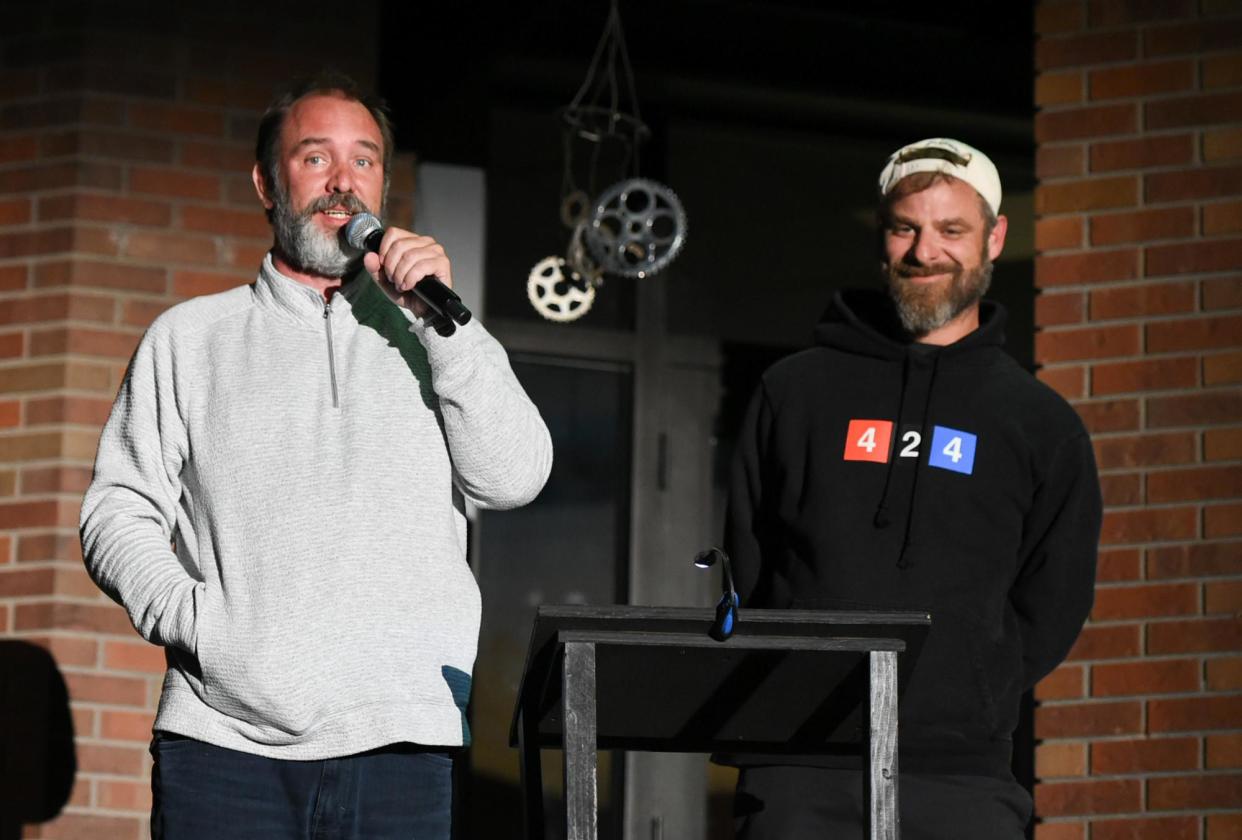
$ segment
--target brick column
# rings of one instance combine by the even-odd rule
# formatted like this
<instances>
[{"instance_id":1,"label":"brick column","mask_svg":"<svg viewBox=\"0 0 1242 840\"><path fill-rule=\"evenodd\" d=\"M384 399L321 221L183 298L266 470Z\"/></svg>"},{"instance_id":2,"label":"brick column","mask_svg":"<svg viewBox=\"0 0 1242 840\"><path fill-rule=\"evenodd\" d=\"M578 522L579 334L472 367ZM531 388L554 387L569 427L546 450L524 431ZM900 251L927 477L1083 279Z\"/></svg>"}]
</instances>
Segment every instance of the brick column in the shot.
<instances>
[{"instance_id":1,"label":"brick column","mask_svg":"<svg viewBox=\"0 0 1242 840\"><path fill-rule=\"evenodd\" d=\"M153 16L149 4L112 2L97 4L36 4L5 18L0 31L0 432L0 637L36 644L51 652L69 688L78 768L70 800L57 819L26 830L26 838L143 838L150 798L147 744L164 665L163 652L139 639L122 610L98 592L83 570L76 526L81 495L89 479L97 439L129 356L145 328L156 315L178 300L252 281L271 234L249 179L257 117L279 81L329 61L366 85L374 83L374 51L340 44L339 34L377 31L377 3L314 9L277 4L165 6ZM394 216L409 221L413 159L403 155L394 182Z\"/></svg>"},{"instance_id":2,"label":"brick column","mask_svg":"<svg viewBox=\"0 0 1242 840\"><path fill-rule=\"evenodd\" d=\"M1074 403L1094 436L1106 505L1095 609L1069 660L1039 686L1036 717L1038 840L1221 840L1242 837L1242 386L1242 6L1236 0L1065 0L1039 3L1036 14L1037 269L1038 375Z\"/></svg>"}]
</instances>

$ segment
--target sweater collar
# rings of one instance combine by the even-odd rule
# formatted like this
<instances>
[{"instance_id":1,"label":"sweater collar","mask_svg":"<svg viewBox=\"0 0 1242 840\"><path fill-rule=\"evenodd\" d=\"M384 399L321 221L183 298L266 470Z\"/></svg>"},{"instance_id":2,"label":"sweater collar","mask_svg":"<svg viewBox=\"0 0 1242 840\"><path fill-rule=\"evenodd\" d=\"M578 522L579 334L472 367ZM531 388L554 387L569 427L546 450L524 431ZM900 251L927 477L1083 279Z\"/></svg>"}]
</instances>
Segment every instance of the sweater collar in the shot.
<instances>
[{"instance_id":1,"label":"sweater collar","mask_svg":"<svg viewBox=\"0 0 1242 840\"><path fill-rule=\"evenodd\" d=\"M256 294L260 300L299 320L313 322L321 321L324 317L325 301L320 292L284 274L276 269L270 251L262 262L256 284ZM332 298L331 310L353 309L359 319L376 304L378 298L386 299L365 270L360 268L353 276L345 280L340 289Z\"/></svg>"}]
</instances>

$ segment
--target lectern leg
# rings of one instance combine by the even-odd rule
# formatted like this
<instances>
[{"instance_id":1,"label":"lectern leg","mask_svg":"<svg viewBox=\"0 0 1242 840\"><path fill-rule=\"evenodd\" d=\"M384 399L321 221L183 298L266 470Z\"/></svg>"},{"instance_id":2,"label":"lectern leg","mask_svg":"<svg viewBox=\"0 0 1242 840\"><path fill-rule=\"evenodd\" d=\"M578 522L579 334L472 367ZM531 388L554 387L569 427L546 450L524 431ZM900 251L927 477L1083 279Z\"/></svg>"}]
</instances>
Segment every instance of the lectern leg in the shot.
<instances>
[{"instance_id":1,"label":"lectern leg","mask_svg":"<svg viewBox=\"0 0 1242 840\"><path fill-rule=\"evenodd\" d=\"M595 644L587 642L567 642L564 646L563 679L564 751L564 782L567 828L567 840L597 840L597 741Z\"/></svg>"},{"instance_id":2,"label":"lectern leg","mask_svg":"<svg viewBox=\"0 0 1242 840\"><path fill-rule=\"evenodd\" d=\"M540 747L536 723L537 715L530 713L528 709L523 708L519 711L518 728L520 769L525 831L525 840L544 840L545 832L543 809L543 794Z\"/></svg>"},{"instance_id":3,"label":"lectern leg","mask_svg":"<svg viewBox=\"0 0 1242 840\"><path fill-rule=\"evenodd\" d=\"M900 836L898 804L897 697L897 653L893 651L871 651L870 656L870 685L869 720L870 758L865 786L869 797L869 840L897 840Z\"/></svg>"}]
</instances>

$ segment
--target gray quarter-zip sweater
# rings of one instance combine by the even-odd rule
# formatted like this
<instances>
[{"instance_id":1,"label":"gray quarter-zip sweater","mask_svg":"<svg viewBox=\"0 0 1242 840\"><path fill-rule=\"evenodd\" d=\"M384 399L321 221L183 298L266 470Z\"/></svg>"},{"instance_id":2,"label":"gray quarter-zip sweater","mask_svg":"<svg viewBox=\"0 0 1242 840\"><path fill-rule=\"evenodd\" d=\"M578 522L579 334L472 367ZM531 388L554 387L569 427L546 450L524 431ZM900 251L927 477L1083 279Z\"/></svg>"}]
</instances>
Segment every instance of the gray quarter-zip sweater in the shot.
<instances>
[{"instance_id":1,"label":"gray quarter-zip sweater","mask_svg":"<svg viewBox=\"0 0 1242 840\"><path fill-rule=\"evenodd\" d=\"M140 634L167 649L168 667L155 727L230 748L277 758L314 759L351 754L395 742L456 746L465 742L464 712L477 645L481 598L466 559L465 498L484 508L511 508L532 500L545 483L553 459L548 429L512 373L504 351L476 320L445 339L392 303L364 271L345 284L329 305L313 290L280 274L267 256L255 284L176 305L158 318L140 342L101 438L92 482L84 498L80 524L86 567L101 588L125 607Z\"/></svg>"}]
</instances>

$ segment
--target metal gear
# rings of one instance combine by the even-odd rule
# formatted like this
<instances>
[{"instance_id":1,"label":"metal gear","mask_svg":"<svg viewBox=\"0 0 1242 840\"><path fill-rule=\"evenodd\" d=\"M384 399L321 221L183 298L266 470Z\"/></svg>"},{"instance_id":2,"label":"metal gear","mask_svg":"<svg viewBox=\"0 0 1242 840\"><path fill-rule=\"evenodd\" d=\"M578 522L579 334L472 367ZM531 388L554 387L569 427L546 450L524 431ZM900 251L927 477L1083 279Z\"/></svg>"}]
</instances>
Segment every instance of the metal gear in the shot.
<instances>
[{"instance_id":1,"label":"metal gear","mask_svg":"<svg viewBox=\"0 0 1242 840\"><path fill-rule=\"evenodd\" d=\"M603 268L590 252L584 240L585 232L589 224L584 222L576 226L565 256L567 268L571 271L573 279L583 278L588 283L597 288L603 285Z\"/></svg>"},{"instance_id":2,"label":"metal gear","mask_svg":"<svg viewBox=\"0 0 1242 840\"><path fill-rule=\"evenodd\" d=\"M677 256L684 244L687 226L687 219L681 202L670 188L656 181L640 178L632 178L617 183L606 189L597 199L584 236L592 255L597 258L605 271L627 277L642 278L660 271Z\"/></svg>"},{"instance_id":3,"label":"metal gear","mask_svg":"<svg viewBox=\"0 0 1242 840\"><path fill-rule=\"evenodd\" d=\"M529 274L527 288L528 298L534 309L546 319L556 322L569 322L580 318L589 311L595 296L595 286L575 272L569 277L565 276L566 259L550 255L536 263Z\"/></svg>"},{"instance_id":4,"label":"metal gear","mask_svg":"<svg viewBox=\"0 0 1242 840\"><path fill-rule=\"evenodd\" d=\"M566 227L577 228L587 221L591 206L590 198L584 191L576 189L564 197L561 207L561 220Z\"/></svg>"}]
</instances>

